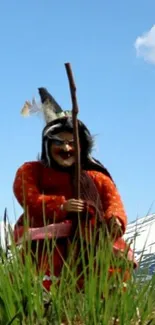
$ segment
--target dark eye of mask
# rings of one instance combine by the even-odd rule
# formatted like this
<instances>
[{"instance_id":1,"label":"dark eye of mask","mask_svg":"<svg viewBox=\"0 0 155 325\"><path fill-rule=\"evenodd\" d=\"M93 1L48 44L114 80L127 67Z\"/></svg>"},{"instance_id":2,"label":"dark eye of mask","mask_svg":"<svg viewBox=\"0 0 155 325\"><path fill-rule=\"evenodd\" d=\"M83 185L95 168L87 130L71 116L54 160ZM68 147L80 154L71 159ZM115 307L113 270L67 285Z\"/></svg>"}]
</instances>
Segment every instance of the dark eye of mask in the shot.
<instances>
[{"instance_id":1,"label":"dark eye of mask","mask_svg":"<svg viewBox=\"0 0 155 325\"><path fill-rule=\"evenodd\" d=\"M74 140L63 140L56 137L52 137L54 138L51 138L51 142L56 145L59 146L63 146L61 145L67 144L73 146L74 146Z\"/></svg>"}]
</instances>

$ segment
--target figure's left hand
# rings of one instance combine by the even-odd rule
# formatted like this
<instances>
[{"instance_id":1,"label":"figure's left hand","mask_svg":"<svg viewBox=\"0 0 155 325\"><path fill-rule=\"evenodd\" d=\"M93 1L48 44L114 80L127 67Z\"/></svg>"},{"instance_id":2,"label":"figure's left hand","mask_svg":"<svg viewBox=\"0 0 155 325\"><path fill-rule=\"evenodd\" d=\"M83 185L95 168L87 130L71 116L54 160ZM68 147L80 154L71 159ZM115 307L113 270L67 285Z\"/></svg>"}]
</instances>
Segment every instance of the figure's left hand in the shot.
<instances>
[{"instance_id":1,"label":"figure's left hand","mask_svg":"<svg viewBox=\"0 0 155 325\"><path fill-rule=\"evenodd\" d=\"M112 216L108 221L108 229L110 234L113 238L117 238L122 236L123 234L122 225L120 221L117 217Z\"/></svg>"}]
</instances>

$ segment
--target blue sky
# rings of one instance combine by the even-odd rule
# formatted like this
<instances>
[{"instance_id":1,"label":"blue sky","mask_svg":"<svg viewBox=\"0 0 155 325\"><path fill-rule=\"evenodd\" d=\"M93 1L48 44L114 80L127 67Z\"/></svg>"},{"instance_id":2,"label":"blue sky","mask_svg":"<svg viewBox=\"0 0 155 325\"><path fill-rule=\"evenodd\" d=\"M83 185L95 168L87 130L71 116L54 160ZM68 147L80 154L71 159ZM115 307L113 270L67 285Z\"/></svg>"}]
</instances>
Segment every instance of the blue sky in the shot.
<instances>
[{"instance_id":1,"label":"blue sky","mask_svg":"<svg viewBox=\"0 0 155 325\"><path fill-rule=\"evenodd\" d=\"M26 161L35 160L41 147L41 131L44 124L40 118L36 117L25 119L20 116L20 110L26 99L31 99L33 95L38 99L37 88L41 86L47 87L65 109L70 109L71 104L67 78L64 66L65 61L71 63L77 87L78 102L80 110L79 116L87 125L92 133L96 135L96 148L93 155L102 161L111 173L117 185L123 200L129 221L146 214L155 198L155 147L154 143L155 135L154 129L155 123L155 54L154 27L150 36L150 31L155 22L155 2L142 0L118 1L95 1L47 0L7 1L0 2L0 96L1 100L0 111L1 115L0 140L1 155L0 174L1 187L0 196L0 215L2 219L4 208L8 208L9 218L12 223L22 211L13 196L12 185L17 168ZM150 211L155 213L155 204ZM149 32L144 37L143 32Z\"/></svg>"}]
</instances>

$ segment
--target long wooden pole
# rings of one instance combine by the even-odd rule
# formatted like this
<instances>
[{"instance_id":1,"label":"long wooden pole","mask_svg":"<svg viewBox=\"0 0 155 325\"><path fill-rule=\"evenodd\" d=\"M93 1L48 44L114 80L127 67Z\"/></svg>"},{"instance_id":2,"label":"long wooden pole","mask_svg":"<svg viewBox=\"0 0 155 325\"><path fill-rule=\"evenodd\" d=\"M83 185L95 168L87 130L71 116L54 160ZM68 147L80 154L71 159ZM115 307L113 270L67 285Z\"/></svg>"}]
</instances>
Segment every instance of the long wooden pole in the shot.
<instances>
[{"instance_id":1,"label":"long wooden pole","mask_svg":"<svg viewBox=\"0 0 155 325\"><path fill-rule=\"evenodd\" d=\"M70 63L65 63L66 70L69 82L70 89L72 102L72 111L73 127L73 131L75 146L75 180L74 191L74 195L76 199L80 199L80 178L81 166L80 161L81 163L80 154L80 144L78 128L78 121L77 116L79 111L77 102L76 93L76 88L75 84L71 67Z\"/></svg>"},{"instance_id":2,"label":"long wooden pole","mask_svg":"<svg viewBox=\"0 0 155 325\"><path fill-rule=\"evenodd\" d=\"M74 198L76 199L80 199L80 180L81 168L80 149L79 131L78 128L78 121L77 116L79 111L77 102L76 93L76 88L74 80L70 63L65 63L66 70L69 82L71 96L72 102L72 112L73 128L73 132L75 147L75 165L74 184ZM77 231L78 233L79 218L79 214L75 213L73 214L72 215L72 231L71 236L72 238L76 237Z\"/></svg>"}]
</instances>

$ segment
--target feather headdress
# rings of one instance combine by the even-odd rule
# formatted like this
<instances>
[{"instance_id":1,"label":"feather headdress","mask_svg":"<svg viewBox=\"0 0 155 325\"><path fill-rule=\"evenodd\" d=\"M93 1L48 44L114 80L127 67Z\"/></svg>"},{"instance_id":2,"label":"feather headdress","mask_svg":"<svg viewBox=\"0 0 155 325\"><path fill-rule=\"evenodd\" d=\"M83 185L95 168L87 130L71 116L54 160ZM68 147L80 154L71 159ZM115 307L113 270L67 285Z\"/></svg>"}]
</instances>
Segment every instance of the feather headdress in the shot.
<instances>
[{"instance_id":1,"label":"feather headdress","mask_svg":"<svg viewBox=\"0 0 155 325\"><path fill-rule=\"evenodd\" d=\"M37 103L35 99L33 97L32 102L28 101L25 101L24 105L21 111L21 115L25 117L29 116L36 113L43 113L44 119L46 123L47 124L52 121L62 117L69 116L71 116L71 111L64 111L56 101L52 95L48 92L46 88L40 87L42 88L38 88L39 93L41 100L42 101Z\"/></svg>"}]
</instances>

